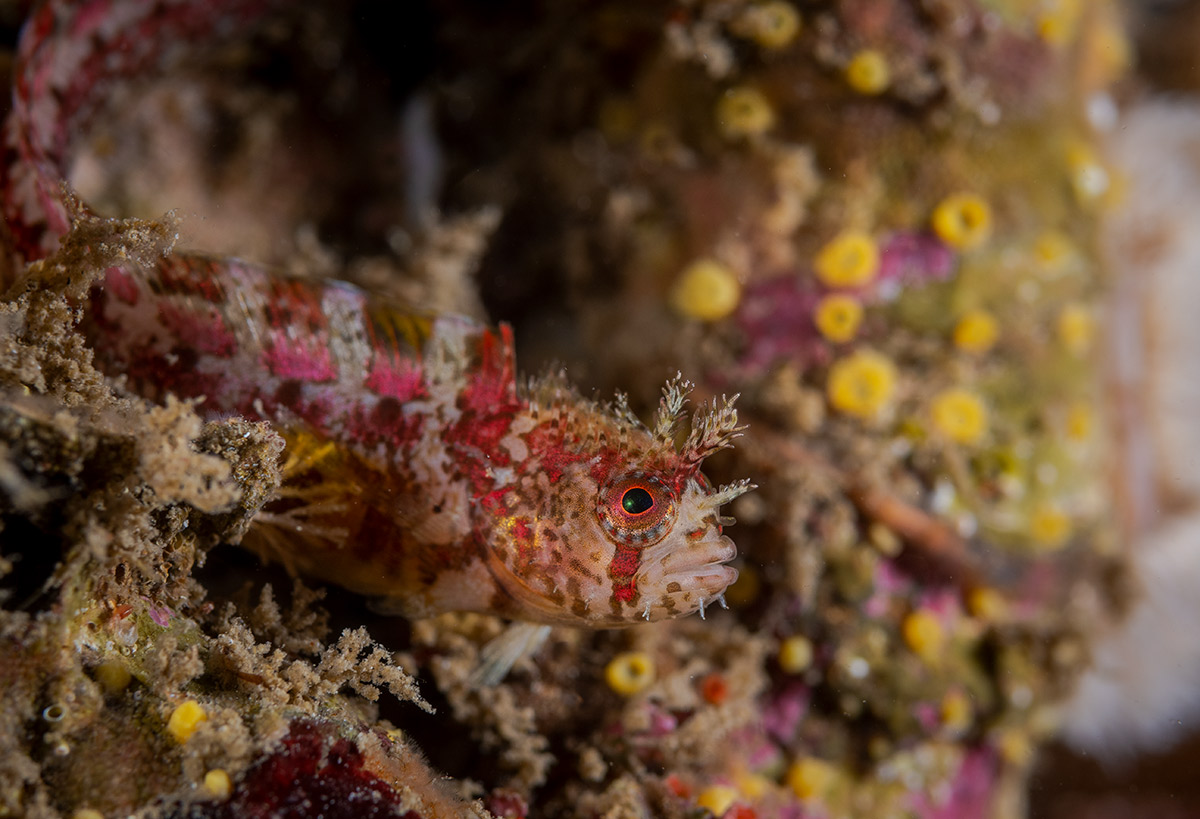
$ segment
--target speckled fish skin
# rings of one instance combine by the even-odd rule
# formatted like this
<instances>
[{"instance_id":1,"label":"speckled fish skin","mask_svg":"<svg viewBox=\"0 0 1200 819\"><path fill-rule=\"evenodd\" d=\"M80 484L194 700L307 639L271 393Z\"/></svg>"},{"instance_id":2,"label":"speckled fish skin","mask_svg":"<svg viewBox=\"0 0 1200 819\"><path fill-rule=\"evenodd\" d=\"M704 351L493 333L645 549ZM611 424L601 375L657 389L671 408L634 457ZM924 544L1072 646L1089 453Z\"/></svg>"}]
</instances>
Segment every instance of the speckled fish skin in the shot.
<instances>
[{"instance_id":1,"label":"speckled fish skin","mask_svg":"<svg viewBox=\"0 0 1200 819\"><path fill-rule=\"evenodd\" d=\"M412 617L456 610L488 612L531 622L605 628L703 611L736 577L733 543L723 533L719 507L748 489L745 481L715 491L699 470L704 458L736 437L737 417L730 401L697 411L686 443L674 445L688 386L679 379L668 384L652 430L639 423L621 399L609 407L583 400L556 378L517 387L510 328L489 329L457 316L419 316L373 300L348 284L288 279L236 260L175 255L152 270L111 269L94 295L85 325L102 370L125 377L126 386L157 400L167 395L202 398L201 412L216 418L234 414L272 422L288 440L285 487L249 534L247 544L301 572L392 601ZM17 69L17 103L7 129L12 160L3 188L6 213L25 258L38 258L68 227L60 184L71 141L107 80L155 67L155 51L138 44L135 56L105 60L133 31L198 35L222 21L253 15L267 3L50 2L23 33Z\"/></svg>"}]
</instances>

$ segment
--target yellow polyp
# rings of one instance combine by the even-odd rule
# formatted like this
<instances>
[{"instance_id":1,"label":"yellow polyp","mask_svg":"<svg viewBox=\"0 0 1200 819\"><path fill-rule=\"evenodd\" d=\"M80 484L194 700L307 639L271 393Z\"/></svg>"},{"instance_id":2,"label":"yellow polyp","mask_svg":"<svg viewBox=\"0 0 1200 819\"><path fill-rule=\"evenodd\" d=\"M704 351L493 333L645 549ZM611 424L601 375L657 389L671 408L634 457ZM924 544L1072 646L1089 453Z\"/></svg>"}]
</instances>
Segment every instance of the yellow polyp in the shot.
<instances>
[{"instance_id":1,"label":"yellow polyp","mask_svg":"<svg viewBox=\"0 0 1200 819\"><path fill-rule=\"evenodd\" d=\"M1050 0L1044 4L1043 9L1036 19L1036 26L1039 37L1048 44L1055 47L1065 46L1075 38L1081 10L1079 0Z\"/></svg>"},{"instance_id":2,"label":"yellow polyp","mask_svg":"<svg viewBox=\"0 0 1200 819\"><path fill-rule=\"evenodd\" d=\"M656 670L652 658L644 652L628 652L618 655L609 662L605 670L605 679L611 689L624 696L632 696L647 688L655 680Z\"/></svg>"},{"instance_id":3,"label":"yellow polyp","mask_svg":"<svg viewBox=\"0 0 1200 819\"><path fill-rule=\"evenodd\" d=\"M716 117L719 130L728 138L735 139L762 135L772 128L775 122L775 112L766 97L756 89L745 85L727 90L719 100L716 107Z\"/></svg>"},{"instance_id":4,"label":"yellow polyp","mask_svg":"<svg viewBox=\"0 0 1200 819\"><path fill-rule=\"evenodd\" d=\"M820 798L826 794L837 778L836 768L828 762L812 757L796 760L789 768L786 775L787 784L798 798L806 801Z\"/></svg>"},{"instance_id":5,"label":"yellow polyp","mask_svg":"<svg viewBox=\"0 0 1200 819\"><path fill-rule=\"evenodd\" d=\"M966 597L966 604L968 612L973 616L981 620L992 622L1003 618L1007 610L1007 604L1003 596L996 590L986 587L978 587L971 590Z\"/></svg>"},{"instance_id":6,"label":"yellow polyp","mask_svg":"<svg viewBox=\"0 0 1200 819\"><path fill-rule=\"evenodd\" d=\"M772 50L783 48L796 38L801 28L801 17L794 6L781 0L770 0L747 7L736 21L734 28L736 34L750 38L765 49Z\"/></svg>"},{"instance_id":7,"label":"yellow polyp","mask_svg":"<svg viewBox=\"0 0 1200 819\"><path fill-rule=\"evenodd\" d=\"M857 299L848 295L835 293L823 297L818 303L814 312L814 324L822 335L831 342L842 343L852 340L856 335L863 319L863 306Z\"/></svg>"},{"instance_id":8,"label":"yellow polyp","mask_svg":"<svg viewBox=\"0 0 1200 819\"><path fill-rule=\"evenodd\" d=\"M609 97L602 102L598 112L597 123L601 133L609 142L620 144L626 143L634 137L637 127L637 111L632 101L623 97Z\"/></svg>"},{"instance_id":9,"label":"yellow polyp","mask_svg":"<svg viewBox=\"0 0 1200 819\"><path fill-rule=\"evenodd\" d=\"M1001 756L1007 763L1019 767L1023 767L1033 760L1034 746L1026 732L1016 728L1010 728L1000 732L994 741Z\"/></svg>"},{"instance_id":10,"label":"yellow polyp","mask_svg":"<svg viewBox=\"0 0 1200 819\"><path fill-rule=\"evenodd\" d=\"M866 95L876 95L882 93L891 83L891 71L885 56L879 51L872 49L864 49L854 55L845 68L845 78L850 87L859 93Z\"/></svg>"},{"instance_id":11,"label":"yellow polyp","mask_svg":"<svg viewBox=\"0 0 1200 819\"><path fill-rule=\"evenodd\" d=\"M1070 146L1067 151L1067 163L1071 182L1077 199L1083 204L1094 203L1108 192L1112 183L1112 178L1107 167L1103 164L1089 145L1082 143L1077 143Z\"/></svg>"},{"instance_id":12,"label":"yellow polyp","mask_svg":"<svg viewBox=\"0 0 1200 819\"><path fill-rule=\"evenodd\" d=\"M95 678L109 695L113 695L121 692L131 683L132 676L124 664L116 660L106 660L98 665L93 672Z\"/></svg>"},{"instance_id":13,"label":"yellow polyp","mask_svg":"<svg viewBox=\"0 0 1200 819\"><path fill-rule=\"evenodd\" d=\"M1095 321L1089 309L1079 304L1068 304L1063 308L1058 317L1056 328L1060 343L1071 353L1078 356L1085 355L1091 348L1095 333Z\"/></svg>"},{"instance_id":14,"label":"yellow polyp","mask_svg":"<svg viewBox=\"0 0 1200 819\"><path fill-rule=\"evenodd\" d=\"M981 246L990 236L992 228L992 217L990 205L982 197L972 193L956 193L945 198L935 207L931 219L932 226L936 234L947 244L960 250L970 250Z\"/></svg>"},{"instance_id":15,"label":"yellow polyp","mask_svg":"<svg viewBox=\"0 0 1200 819\"><path fill-rule=\"evenodd\" d=\"M976 309L963 314L955 326L953 333L953 342L958 349L971 354L980 355L988 352L993 348L999 337L999 323L992 314L984 310Z\"/></svg>"},{"instance_id":16,"label":"yellow polyp","mask_svg":"<svg viewBox=\"0 0 1200 819\"><path fill-rule=\"evenodd\" d=\"M927 662L932 662L938 659L944 646L946 635L942 624L934 614L924 609L917 609L905 617L901 627L902 636L905 643L918 657Z\"/></svg>"},{"instance_id":17,"label":"yellow polyp","mask_svg":"<svg viewBox=\"0 0 1200 819\"><path fill-rule=\"evenodd\" d=\"M977 443L984 435L988 428L988 416L986 407L981 399L970 391L959 388L951 388L941 392L934 397L931 406L931 412L933 427L954 442L965 444Z\"/></svg>"},{"instance_id":18,"label":"yellow polyp","mask_svg":"<svg viewBox=\"0 0 1200 819\"><path fill-rule=\"evenodd\" d=\"M889 359L875 352L862 350L838 361L831 368L827 383L827 395L833 408L844 413L866 419L877 417L890 403L895 390L896 374L895 367Z\"/></svg>"},{"instance_id":19,"label":"yellow polyp","mask_svg":"<svg viewBox=\"0 0 1200 819\"><path fill-rule=\"evenodd\" d=\"M942 724L950 731L957 734L964 732L971 727L972 717L972 710L970 701L966 694L960 690L955 689L946 693L942 700L939 711Z\"/></svg>"},{"instance_id":20,"label":"yellow polyp","mask_svg":"<svg viewBox=\"0 0 1200 819\"><path fill-rule=\"evenodd\" d=\"M757 600L761 587L761 580L758 570L750 564L745 564L740 568L737 580L727 588L725 594L727 602L735 608L745 606Z\"/></svg>"},{"instance_id":21,"label":"yellow polyp","mask_svg":"<svg viewBox=\"0 0 1200 819\"><path fill-rule=\"evenodd\" d=\"M222 769L214 769L207 772L204 777L203 786L206 792L215 799L224 800L228 798L232 792L232 782L228 773Z\"/></svg>"},{"instance_id":22,"label":"yellow polyp","mask_svg":"<svg viewBox=\"0 0 1200 819\"><path fill-rule=\"evenodd\" d=\"M879 271L879 251L876 241L864 231L848 230L838 235L823 246L814 258L814 271L820 281L830 287L859 287L870 283Z\"/></svg>"},{"instance_id":23,"label":"yellow polyp","mask_svg":"<svg viewBox=\"0 0 1200 819\"><path fill-rule=\"evenodd\" d=\"M773 789L774 783L766 777L760 774L745 772L741 772L735 776L735 783L740 794L751 800L759 800Z\"/></svg>"},{"instance_id":24,"label":"yellow polyp","mask_svg":"<svg viewBox=\"0 0 1200 819\"><path fill-rule=\"evenodd\" d=\"M675 310L684 316L705 321L715 321L726 317L736 309L741 297L741 286L735 273L728 267L712 259L700 259L684 270L675 284L670 295L671 303Z\"/></svg>"},{"instance_id":25,"label":"yellow polyp","mask_svg":"<svg viewBox=\"0 0 1200 819\"><path fill-rule=\"evenodd\" d=\"M1108 19L1099 24L1091 37L1087 38L1087 45L1103 79L1098 80L1098 84L1106 86L1128 71L1133 61L1133 50L1129 39L1125 31L1117 20Z\"/></svg>"},{"instance_id":26,"label":"yellow polyp","mask_svg":"<svg viewBox=\"0 0 1200 819\"><path fill-rule=\"evenodd\" d=\"M780 646L778 661L781 669L787 673L792 674L800 673L809 668L813 658L813 646L807 638L799 635L794 635L783 640Z\"/></svg>"},{"instance_id":27,"label":"yellow polyp","mask_svg":"<svg viewBox=\"0 0 1200 819\"><path fill-rule=\"evenodd\" d=\"M174 709L167 722L167 730L179 743L186 743L201 724L209 718L205 710L196 700L187 700Z\"/></svg>"},{"instance_id":28,"label":"yellow polyp","mask_svg":"<svg viewBox=\"0 0 1200 819\"><path fill-rule=\"evenodd\" d=\"M1068 439L1075 442L1081 442L1086 441L1091 437L1094 426L1094 415L1092 409L1087 405L1082 403L1069 406L1065 421L1065 432Z\"/></svg>"},{"instance_id":29,"label":"yellow polyp","mask_svg":"<svg viewBox=\"0 0 1200 819\"><path fill-rule=\"evenodd\" d=\"M662 122L650 122L642 129L638 139L638 146L642 154L653 160L663 162L669 162L678 155L679 145L678 139L672 129Z\"/></svg>"},{"instance_id":30,"label":"yellow polyp","mask_svg":"<svg viewBox=\"0 0 1200 819\"><path fill-rule=\"evenodd\" d=\"M1044 503L1037 506L1030 515L1029 522L1029 534L1035 545L1047 550L1053 550L1061 547L1067 542L1072 533L1072 524L1069 516L1057 506L1048 503Z\"/></svg>"},{"instance_id":31,"label":"yellow polyp","mask_svg":"<svg viewBox=\"0 0 1200 819\"><path fill-rule=\"evenodd\" d=\"M1040 235L1035 241L1032 249L1034 261L1041 272L1048 274L1056 274L1063 271L1076 254L1075 247L1071 240L1061 232L1054 230L1048 230Z\"/></svg>"},{"instance_id":32,"label":"yellow polyp","mask_svg":"<svg viewBox=\"0 0 1200 819\"><path fill-rule=\"evenodd\" d=\"M724 815L739 797L738 791L733 787L725 785L712 785L701 791L697 798L697 805L707 809L716 817L720 817Z\"/></svg>"}]
</instances>

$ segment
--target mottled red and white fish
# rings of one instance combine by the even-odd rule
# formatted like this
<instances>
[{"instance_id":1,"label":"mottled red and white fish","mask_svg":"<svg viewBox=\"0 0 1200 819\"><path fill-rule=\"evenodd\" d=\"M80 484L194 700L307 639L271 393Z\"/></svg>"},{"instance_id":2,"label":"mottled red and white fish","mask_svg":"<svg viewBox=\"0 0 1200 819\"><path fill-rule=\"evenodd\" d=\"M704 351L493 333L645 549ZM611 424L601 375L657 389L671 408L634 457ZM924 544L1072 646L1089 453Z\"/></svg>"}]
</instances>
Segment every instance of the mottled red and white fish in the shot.
<instances>
[{"instance_id":1,"label":"mottled red and white fish","mask_svg":"<svg viewBox=\"0 0 1200 819\"><path fill-rule=\"evenodd\" d=\"M736 578L734 544L722 531L721 506L751 488L745 481L715 490L700 471L704 457L729 444L739 430L732 400L698 410L682 445L675 444L689 385L679 378L668 383L652 426L640 423L621 396L610 406L586 401L555 377L518 384L510 328L489 329L459 316L424 316L381 302L346 284L302 282L238 261L175 254L152 270L112 269L94 296L86 326L100 366L149 398L204 397L199 409L211 418L235 415L271 421L286 439L285 486L247 536L251 546L301 572L386 600L413 617L458 610L485 612L532 623L607 628L701 612ZM6 130L11 160L3 187L5 214L26 259L42 256L69 227L61 180L77 136L110 81L155 70L165 58L163 42L197 41L227 22L259 14L266 2L172 2L47 2L26 28L19 47L14 108Z\"/></svg>"}]
</instances>

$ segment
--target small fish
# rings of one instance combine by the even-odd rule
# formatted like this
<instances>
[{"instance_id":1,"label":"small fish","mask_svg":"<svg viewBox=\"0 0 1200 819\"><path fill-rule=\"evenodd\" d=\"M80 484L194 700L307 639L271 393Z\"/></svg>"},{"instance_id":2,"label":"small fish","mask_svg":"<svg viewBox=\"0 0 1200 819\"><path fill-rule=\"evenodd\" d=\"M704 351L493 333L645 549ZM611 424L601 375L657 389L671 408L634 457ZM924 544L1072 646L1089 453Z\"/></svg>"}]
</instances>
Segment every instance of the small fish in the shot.
<instances>
[{"instance_id":1,"label":"small fish","mask_svg":"<svg viewBox=\"0 0 1200 819\"><path fill-rule=\"evenodd\" d=\"M605 629L701 612L736 579L734 544L723 532L722 506L753 487L745 480L715 490L699 469L706 456L730 444L739 432L733 398L703 407L691 417L690 432L679 447L676 439L690 385L679 376L667 384L653 425L642 425L621 395L609 406L584 400L558 376L517 383L510 327L492 329L453 315L426 316L372 298L346 283L298 281L237 260L173 254L153 269L113 268L95 291L84 327L102 369L153 400L168 395L204 399L198 409L212 419L235 415L271 422L287 440L281 495L258 516L245 543L291 569L385 601L389 608L415 618L450 611L486 612L530 624L490 650L490 680L535 645L551 624ZM20 251L34 259L69 228L60 181L69 156L69 136L83 124L82 113L95 107L94 92L122 70L140 73L155 62L142 44L138 59L114 60L131 29L110 24L116 15L164 30L258 7L263 3L49 3L25 30L20 44L14 112L7 125L12 162L5 175L4 205Z\"/></svg>"},{"instance_id":2,"label":"small fish","mask_svg":"<svg viewBox=\"0 0 1200 819\"><path fill-rule=\"evenodd\" d=\"M714 490L699 470L705 456L729 444L739 429L732 401L699 411L681 448L673 443L689 386L679 377L667 384L653 428L641 425L621 397L610 407L584 400L557 377L538 379L518 388L509 327L492 330L458 316L423 317L378 304L350 284L284 279L242 262L172 255L151 271L110 270L92 300L85 328L101 368L146 397L203 397L202 412L209 417L239 416L272 422L287 439L284 492L255 525L250 544L294 569L394 603L393 608L415 618L454 610L487 612L544 624L611 627L687 614L716 599L737 575L726 563L736 554L718 507L748 490L745 482Z\"/></svg>"}]
</instances>

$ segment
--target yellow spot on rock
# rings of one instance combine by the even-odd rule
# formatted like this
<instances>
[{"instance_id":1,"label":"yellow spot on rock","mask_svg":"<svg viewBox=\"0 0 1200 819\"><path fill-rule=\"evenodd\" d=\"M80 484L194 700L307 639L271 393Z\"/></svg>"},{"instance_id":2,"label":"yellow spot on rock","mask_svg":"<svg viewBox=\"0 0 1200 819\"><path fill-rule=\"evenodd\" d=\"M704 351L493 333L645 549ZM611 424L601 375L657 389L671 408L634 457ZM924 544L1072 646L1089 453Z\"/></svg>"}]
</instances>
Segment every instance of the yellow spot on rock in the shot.
<instances>
[{"instance_id":1,"label":"yellow spot on rock","mask_svg":"<svg viewBox=\"0 0 1200 819\"><path fill-rule=\"evenodd\" d=\"M1057 334L1060 341L1067 350L1075 355L1082 356L1090 350L1095 333L1095 322L1090 310L1080 304L1069 304L1062 309L1057 320Z\"/></svg>"},{"instance_id":2,"label":"yellow spot on rock","mask_svg":"<svg viewBox=\"0 0 1200 819\"><path fill-rule=\"evenodd\" d=\"M1049 274L1056 274L1062 272L1076 255L1075 245L1068 237L1059 231L1049 230L1040 235L1035 241L1032 250L1035 263L1042 272Z\"/></svg>"},{"instance_id":3,"label":"yellow spot on rock","mask_svg":"<svg viewBox=\"0 0 1200 819\"><path fill-rule=\"evenodd\" d=\"M953 388L943 391L934 397L931 406L932 423L935 428L954 442L966 444L976 443L982 438L988 427L987 411L983 401L975 394L962 388Z\"/></svg>"},{"instance_id":4,"label":"yellow spot on rock","mask_svg":"<svg viewBox=\"0 0 1200 819\"><path fill-rule=\"evenodd\" d=\"M103 814L99 811L89 808L82 808L75 811L71 814L71 819L104 819Z\"/></svg>"},{"instance_id":5,"label":"yellow spot on rock","mask_svg":"<svg viewBox=\"0 0 1200 819\"><path fill-rule=\"evenodd\" d=\"M1082 442L1087 440L1091 437L1094 426L1094 415L1092 410L1088 405L1080 403L1073 405L1068 409L1065 424L1065 431L1068 439L1077 442Z\"/></svg>"},{"instance_id":6,"label":"yellow spot on rock","mask_svg":"<svg viewBox=\"0 0 1200 819\"><path fill-rule=\"evenodd\" d=\"M232 792L232 782L228 773L222 769L214 769L207 772L204 777L203 785L208 794L214 798L221 800L227 799Z\"/></svg>"},{"instance_id":7,"label":"yellow spot on rock","mask_svg":"<svg viewBox=\"0 0 1200 819\"><path fill-rule=\"evenodd\" d=\"M93 672L96 679L108 694L117 694L124 690L131 682L132 676L123 663L116 660L106 660L98 665Z\"/></svg>"},{"instance_id":8,"label":"yellow spot on rock","mask_svg":"<svg viewBox=\"0 0 1200 819\"><path fill-rule=\"evenodd\" d=\"M1035 508L1030 516L1029 523L1029 530L1030 536L1036 545L1046 549L1057 549L1066 543L1072 532L1072 525L1069 516L1054 504L1044 503Z\"/></svg>"},{"instance_id":9,"label":"yellow spot on rock","mask_svg":"<svg viewBox=\"0 0 1200 819\"><path fill-rule=\"evenodd\" d=\"M882 53L873 49L864 49L854 55L845 68L845 79L853 90L866 95L876 95L884 91L891 82L891 71L887 61Z\"/></svg>"},{"instance_id":10,"label":"yellow spot on rock","mask_svg":"<svg viewBox=\"0 0 1200 819\"><path fill-rule=\"evenodd\" d=\"M972 193L957 193L943 199L934 209L931 220L934 231L946 244L961 250L969 250L979 247L990 237L992 225L992 216L990 206L982 197Z\"/></svg>"},{"instance_id":11,"label":"yellow spot on rock","mask_svg":"<svg viewBox=\"0 0 1200 819\"><path fill-rule=\"evenodd\" d=\"M832 342L839 343L850 341L854 338L861 324L863 316L863 305L853 296L835 293L823 297L818 303L814 312L814 323L823 336Z\"/></svg>"},{"instance_id":12,"label":"yellow spot on rock","mask_svg":"<svg viewBox=\"0 0 1200 819\"><path fill-rule=\"evenodd\" d=\"M725 136L732 139L757 136L763 134L772 128L775 122L775 113L765 96L759 90L746 86L739 86L726 91L717 103L716 116L718 127Z\"/></svg>"},{"instance_id":13,"label":"yellow spot on rock","mask_svg":"<svg viewBox=\"0 0 1200 819\"><path fill-rule=\"evenodd\" d=\"M873 418L889 405L895 391L896 373L894 364L884 356L868 350L862 350L838 361L831 368L827 384L827 393L831 405L839 411L866 419Z\"/></svg>"},{"instance_id":14,"label":"yellow spot on rock","mask_svg":"<svg viewBox=\"0 0 1200 819\"><path fill-rule=\"evenodd\" d=\"M781 0L771 0L748 7L736 21L735 30L739 35L752 39L765 49L772 50L784 47L795 39L801 28L801 17L794 6Z\"/></svg>"},{"instance_id":15,"label":"yellow spot on rock","mask_svg":"<svg viewBox=\"0 0 1200 819\"><path fill-rule=\"evenodd\" d=\"M1020 729L1012 728L1000 732L996 739L996 746L1004 760L1013 766L1024 767L1032 760L1034 752L1034 746L1028 735Z\"/></svg>"},{"instance_id":16,"label":"yellow spot on rock","mask_svg":"<svg viewBox=\"0 0 1200 819\"><path fill-rule=\"evenodd\" d=\"M1071 182L1077 199L1084 204L1096 202L1110 189L1112 182L1111 174L1089 145L1077 143L1070 146L1067 151L1067 163Z\"/></svg>"},{"instance_id":17,"label":"yellow spot on rock","mask_svg":"<svg viewBox=\"0 0 1200 819\"><path fill-rule=\"evenodd\" d=\"M186 743L196 730L200 724L208 719L208 715L202 706L195 700L187 700L174 709L167 722L167 730L179 743Z\"/></svg>"},{"instance_id":18,"label":"yellow spot on rock","mask_svg":"<svg viewBox=\"0 0 1200 819\"><path fill-rule=\"evenodd\" d=\"M946 693L942 700L940 708L941 721L946 728L955 733L963 733L971 727L972 711L970 701L966 694L960 690L955 689Z\"/></svg>"},{"instance_id":19,"label":"yellow spot on rock","mask_svg":"<svg viewBox=\"0 0 1200 819\"><path fill-rule=\"evenodd\" d=\"M795 674L805 671L810 665L813 658L813 646L807 638L799 635L794 635L782 641L779 652L778 661L781 669L790 674Z\"/></svg>"},{"instance_id":20,"label":"yellow spot on rock","mask_svg":"<svg viewBox=\"0 0 1200 819\"><path fill-rule=\"evenodd\" d=\"M618 655L610 661L605 670L605 679L611 689L624 696L631 696L647 688L655 680L656 670L652 658L644 652L628 652Z\"/></svg>"},{"instance_id":21,"label":"yellow spot on rock","mask_svg":"<svg viewBox=\"0 0 1200 819\"><path fill-rule=\"evenodd\" d=\"M1042 12L1038 15L1036 23L1038 35L1043 41L1052 46L1061 47L1071 42L1076 34L1081 9L1079 0L1049 0L1044 3Z\"/></svg>"},{"instance_id":22,"label":"yellow spot on rock","mask_svg":"<svg viewBox=\"0 0 1200 819\"><path fill-rule=\"evenodd\" d=\"M625 97L609 97L602 102L598 114L598 125L603 136L611 142L620 144L630 141L636 132L638 122L637 111L633 102Z\"/></svg>"},{"instance_id":23,"label":"yellow spot on rock","mask_svg":"<svg viewBox=\"0 0 1200 819\"><path fill-rule=\"evenodd\" d=\"M716 817L720 817L724 815L739 797L739 793L735 788L725 785L715 785L704 789L697 797L697 804L708 810Z\"/></svg>"},{"instance_id":24,"label":"yellow spot on rock","mask_svg":"<svg viewBox=\"0 0 1200 819\"><path fill-rule=\"evenodd\" d=\"M758 570L750 564L744 564L739 570L737 580L727 588L725 593L727 601L731 606L740 607L748 605L757 600L761 587L761 580Z\"/></svg>"},{"instance_id":25,"label":"yellow spot on rock","mask_svg":"<svg viewBox=\"0 0 1200 819\"><path fill-rule=\"evenodd\" d=\"M980 309L967 311L958 321L953 332L953 341L956 346L965 352L977 355L984 354L992 349L999 337L999 323L991 313Z\"/></svg>"},{"instance_id":26,"label":"yellow spot on rock","mask_svg":"<svg viewBox=\"0 0 1200 819\"><path fill-rule=\"evenodd\" d=\"M986 587L978 587L971 590L966 597L967 608L971 615L979 619L987 621L995 621L1003 617L1007 610L1007 605L1003 596L996 590Z\"/></svg>"},{"instance_id":27,"label":"yellow spot on rock","mask_svg":"<svg viewBox=\"0 0 1200 819\"><path fill-rule=\"evenodd\" d=\"M875 278L879 267L879 250L874 239L863 231L848 230L838 235L822 247L814 261L814 268L817 278L829 287L858 287L869 283Z\"/></svg>"},{"instance_id":28,"label":"yellow spot on rock","mask_svg":"<svg viewBox=\"0 0 1200 819\"><path fill-rule=\"evenodd\" d=\"M902 635L905 643L918 657L927 662L933 662L940 656L946 637L943 626L934 614L924 609L917 609L909 614L904 620L901 627Z\"/></svg>"},{"instance_id":29,"label":"yellow spot on rock","mask_svg":"<svg viewBox=\"0 0 1200 819\"><path fill-rule=\"evenodd\" d=\"M713 259L701 259L684 270L671 292L671 303L678 312L687 317L708 321L715 321L726 317L736 309L741 297L741 287L735 274L731 269Z\"/></svg>"},{"instance_id":30,"label":"yellow spot on rock","mask_svg":"<svg viewBox=\"0 0 1200 819\"><path fill-rule=\"evenodd\" d=\"M818 799L826 794L837 778L837 770L832 764L816 758L808 757L794 762L789 768L786 775L786 782L796 796L802 800Z\"/></svg>"},{"instance_id":31,"label":"yellow spot on rock","mask_svg":"<svg viewBox=\"0 0 1200 819\"><path fill-rule=\"evenodd\" d=\"M760 799L772 790L774 783L766 777L760 774L745 772L741 772L735 776L735 782L740 793L752 800Z\"/></svg>"}]
</instances>

